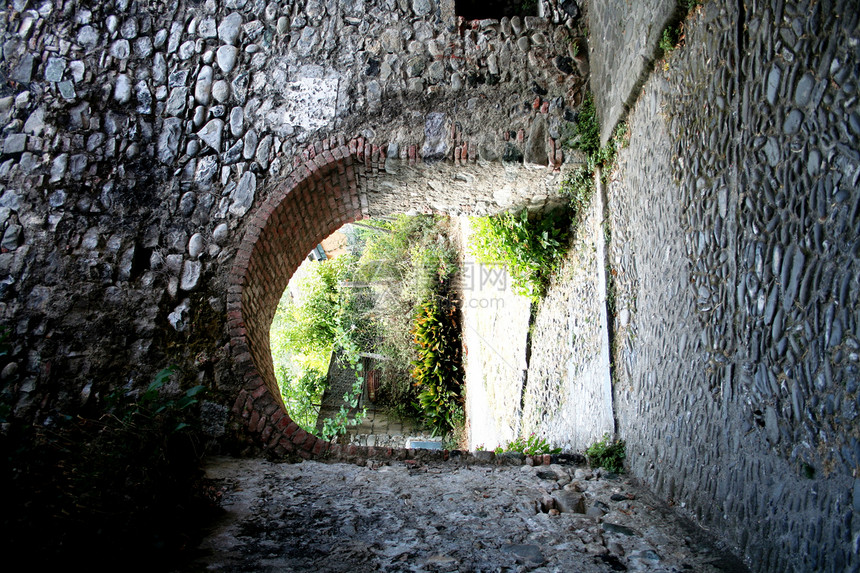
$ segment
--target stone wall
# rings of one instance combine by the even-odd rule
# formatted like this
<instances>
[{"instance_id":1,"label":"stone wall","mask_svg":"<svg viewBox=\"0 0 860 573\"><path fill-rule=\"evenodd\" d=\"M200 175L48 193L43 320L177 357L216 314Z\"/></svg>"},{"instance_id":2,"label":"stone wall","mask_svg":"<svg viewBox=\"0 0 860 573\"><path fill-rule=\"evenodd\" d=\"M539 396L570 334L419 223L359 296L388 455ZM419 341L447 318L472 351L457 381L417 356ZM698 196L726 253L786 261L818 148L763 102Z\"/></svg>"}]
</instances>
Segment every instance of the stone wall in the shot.
<instances>
[{"instance_id":1,"label":"stone wall","mask_svg":"<svg viewBox=\"0 0 860 573\"><path fill-rule=\"evenodd\" d=\"M686 45L675 51L647 84L630 116L630 147L623 150L609 199L613 223L612 262L617 272L618 298L615 404L620 436L627 440L631 471L706 527L715 529L759 571L857 571L860 497L858 431L858 296L857 251L860 163L856 98L858 18L855 4L824 2L707 2L686 26Z\"/></svg>"},{"instance_id":2,"label":"stone wall","mask_svg":"<svg viewBox=\"0 0 860 573\"><path fill-rule=\"evenodd\" d=\"M16 1L2 10L3 154L0 163L0 218L3 224L1 315L12 332L12 351L3 364L3 403L10 407L10 419L50 424L80 411L98 413L107 394L120 390L133 395L169 362L180 366L172 390L200 382L207 386L206 427L216 437L230 429L251 428L256 445L276 444L273 434L291 428L276 393L268 348L268 327L278 297L298 262L320 239L343 223L366 216L399 212L490 212L516 205L542 205L556 191L564 156L558 142L581 100L586 79L568 56L568 45L581 24L574 2L543 3L546 16L467 22L454 18L454 2L429 0L159 1L83 3L70 0ZM300 435L305 453L317 443Z\"/></svg>"},{"instance_id":3,"label":"stone wall","mask_svg":"<svg viewBox=\"0 0 860 573\"><path fill-rule=\"evenodd\" d=\"M558 145L583 96L585 62L574 60L573 39L585 32L571 1L542 3L543 17L458 22L450 0L202 0L10 1L1 12L0 312L12 343L0 370L4 418L52 427L68 416L99 414L110 392L138 393L161 367L174 362L180 369L170 389L201 383L208 387L201 418L212 437L241 435L274 454L319 455L329 447L289 421L274 387L267 331L277 300L298 262L324 235L352 219L400 211L487 212L550 200L566 160ZM653 79L639 96L643 74L669 13L669 2L629 3L596 1L589 15L591 65L605 139L624 106L633 104L630 149L621 153L620 181L609 191L619 295L616 401L619 434L628 441L631 471L735 546L760 570L856 570L860 501L857 401L858 217L857 6L847 1L707 2L687 32L687 46L671 56L667 75ZM376 452L335 446L327 453L362 458Z\"/></svg>"}]
</instances>

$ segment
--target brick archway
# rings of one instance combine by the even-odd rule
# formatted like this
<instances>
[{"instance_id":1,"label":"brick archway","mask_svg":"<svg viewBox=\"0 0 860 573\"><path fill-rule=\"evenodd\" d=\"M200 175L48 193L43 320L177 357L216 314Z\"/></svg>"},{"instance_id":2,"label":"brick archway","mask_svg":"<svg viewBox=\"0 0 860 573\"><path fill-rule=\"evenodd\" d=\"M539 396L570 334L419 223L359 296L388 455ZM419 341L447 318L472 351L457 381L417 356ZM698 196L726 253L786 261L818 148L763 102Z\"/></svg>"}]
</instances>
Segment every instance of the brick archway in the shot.
<instances>
[{"instance_id":1,"label":"brick archway","mask_svg":"<svg viewBox=\"0 0 860 573\"><path fill-rule=\"evenodd\" d=\"M274 189L257 209L247 227L231 273L227 309L234 365L241 378L242 388L234 406L234 413L242 416L251 432L259 434L264 448L273 450L276 455L296 452L307 457L322 453L328 444L307 433L291 420L281 399L273 368L269 338L269 329L275 310L289 279L305 257L323 238L342 225L363 217L359 195L359 179L368 170L378 169L381 158L378 147L359 151L354 140L351 145L328 140L309 147L295 162L291 174Z\"/></svg>"},{"instance_id":2,"label":"brick archway","mask_svg":"<svg viewBox=\"0 0 860 573\"><path fill-rule=\"evenodd\" d=\"M233 364L241 388L233 408L234 413L242 418L252 434L258 435L262 446L277 456L296 454L311 457L339 447L307 433L292 421L283 404L273 369L269 337L269 329L278 303L292 274L315 245L342 225L370 216L408 211L486 214L521 205L541 206L556 199L561 174L551 169L530 167L521 164L479 163L462 152L453 159L429 163L422 162L411 150L406 161L389 159L383 147L368 144L362 139L333 138L312 145L295 158L289 176L269 184L269 192L248 222L230 274L227 305ZM417 194L428 187L439 191L429 199L416 199Z\"/></svg>"}]
</instances>

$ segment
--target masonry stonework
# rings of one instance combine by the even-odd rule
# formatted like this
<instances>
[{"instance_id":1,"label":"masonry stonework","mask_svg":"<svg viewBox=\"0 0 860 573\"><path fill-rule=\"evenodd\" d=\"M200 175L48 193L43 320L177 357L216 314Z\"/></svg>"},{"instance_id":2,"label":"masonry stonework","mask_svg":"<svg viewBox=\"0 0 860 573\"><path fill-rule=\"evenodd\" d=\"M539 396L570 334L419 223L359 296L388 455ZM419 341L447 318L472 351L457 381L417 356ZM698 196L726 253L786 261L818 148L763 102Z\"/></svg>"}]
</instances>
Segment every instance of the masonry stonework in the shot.
<instances>
[{"instance_id":1,"label":"masonry stonework","mask_svg":"<svg viewBox=\"0 0 860 573\"><path fill-rule=\"evenodd\" d=\"M650 75L650 57L674 2L541 1L537 17L466 21L455 17L453 0L104 0L11 0L1 12L0 315L12 346L0 370L10 423L58 424L63 417L99 413L111 392L139 393L167 363L179 366L172 390L198 383L208 387L200 416L216 447L253 447L277 456L365 458L382 454L404 459L415 452L330 446L292 423L276 391L268 340L269 323L289 276L316 242L345 222L397 212L489 213L552 201L571 161L560 145L583 97L589 64L580 51L587 21L592 86L603 117L603 140L630 107L631 142L608 193L618 291L618 350L613 393L618 434L630 444L630 470L742 553L757 570L857 570L860 523L857 250L860 166L857 85L858 6L848 0L707 2L695 12L682 47L670 58L664 75Z\"/></svg>"},{"instance_id":2,"label":"masonry stonework","mask_svg":"<svg viewBox=\"0 0 860 573\"><path fill-rule=\"evenodd\" d=\"M404 212L492 213L515 205L541 205L557 193L564 158L559 140L581 99L586 80L566 53L578 21L546 5L547 16L466 22L455 19L453 2L258 2L238 0L195 2L21 2L11 2L3 13L4 137L0 175L4 232L2 313L14 340L4 397L16 419L47 423L79 411L97 411L104 398L119 387L134 393L168 362L178 364L182 382L208 385L207 425L215 437L240 426L250 430L258 447L276 447L286 432L309 451L323 447L294 429L280 404L269 357L268 328L276 302L294 268L318 241L341 224L367 216Z\"/></svg>"}]
</instances>

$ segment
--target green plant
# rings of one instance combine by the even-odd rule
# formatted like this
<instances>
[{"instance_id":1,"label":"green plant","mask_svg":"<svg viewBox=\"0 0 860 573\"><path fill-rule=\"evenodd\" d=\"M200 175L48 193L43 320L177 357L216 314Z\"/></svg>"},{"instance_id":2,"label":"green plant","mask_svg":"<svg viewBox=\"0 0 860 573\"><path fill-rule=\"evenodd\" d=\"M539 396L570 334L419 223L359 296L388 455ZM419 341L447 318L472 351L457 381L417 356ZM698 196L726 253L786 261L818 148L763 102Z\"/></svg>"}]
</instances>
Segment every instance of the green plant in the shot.
<instances>
[{"instance_id":1,"label":"green plant","mask_svg":"<svg viewBox=\"0 0 860 573\"><path fill-rule=\"evenodd\" d=\"M468 435L466 431L465 420L465 412L461 406L457 404L452 415L452 426L451 431L447 433L443 442L443 447L449 450L460 449L465 450L468 446Z\"/></svg>"},{"instance_id":2,"label":"green plant","mask_svg":"<svg viewBox=\"0 0 860 573\"><path fill-rule=\"evenodd\" d=\"M415 216L402 215L389 219L372 221L373 227L386 230L369 232L366 237L364 250L359 259L358 278L370 287L374 297L370 312L379 330L374 351L387 358L378 364L381 384L376 402L398 418L418 420L422 417L419 406L418 390L411 375L412 361L417 359L416 346L413 340L414 319L424 302L435 297L443 297L457 269L458 252L448 237L449 218L427 215Z\"/></svg>"},{"instance_id":3,"label":"green plant","mask_svg":"<svg viewBox=\"0 0 860 573\"><path fill-rule=\"evenodd\" d=\"M518 437L503 446L498 446L494 451L497 455L506 452L514 452L530 456L548 454L557 454L561 452L561 448L551 448L546 439L539 437L534 432L526 438Z\"/></svg>"},{"instance_id":4,"label":"green plant","mask_svg":"<svg viewBox=\"0 0 860 573\"><path fill-rule=\"evenodd\" d=\"M575 58L579 55L581 47L581 43L584 43L584 38L569 36L567 41L570 47L570 52L572 57Z\"/></svg>"},{"instance_id":5,"label":"green plant","mask_svg":"<svg viewBox=\"0 0 860 573\"><path fill-rule=\"evenodd\" d=\"M333 418L326 418L323 422L322 438L328 441L339 435L345 434L347 426L360 423L366 417L366 408L355 411L364 387L364 377L360 354L360 347L348 331L339 326L336 330L336 337L335 344L340 348L343 359L349 364L350 368L355 374L356 378L348 392L343 395L343 404Z\"/></svg>"},{"instance_id":6,"label":"green plant","mask_svg":"<svg viewBox=\"0 0 860 573\"><path fill-rule=\"evenodd\" d=\"M602 467L611 472L620 473L624 471L623 462L626 455L625 450L625 442L622 440L612 440L607 432L604 437L587 448L586 453L589 463L593 467Z\"/></svg>"},{"instance_id":7,"label":"green plant","mask_svg":"<svg viewBox=\"0 0 860 573\"><path fill-rule=\"evenodd\" d=\"M573 170L562 183L562 194L568 197L573 214L575 220L580 218L590 204L595 190L594 176L592 171L586 166L580 166Z\"/></svg>"},{"instance_id":8,"label":"green plant","mask_svg":"<svg viewBox=\"0 0 860 573\"><path fill-rule=\"evenodd\" d=\"M664 28L659 44L659 48L667 55L671 53L677 46L681 38L680 28L675 25L671 25Z\"/></svg>"},{"instance_id":9,"label":"green plant","mask_svg":"<svg viewBox=\"0 0 860 573\"><path fill-rule=\"evenodd\" d=\"M518 15L525 16L532 16L537 14L537 0L521 0L520 7L519 5L520 10Z\"/></svg>"},{"instance_id":10,"label":"green plant","mask_svg":"<svg viewBox=\"0 0 860 573\"><path fill-rule=\"evenodd\" d=\"M288 368L279 365L276 375L279 382L279 387L286 407L292 419L301 427L307 431L313 432L315 428L322 396L327 386L327 379L326 372L311 368L294 373Z\"/></svg>"},{"instance_id":11,"label":"green plant","mask_svg":"<svg viewBox=\"0 0 860 573\"><path fill-rule=\"evenodd\" d=\"M440 299L432 298L421 305L413 331L413 339L417 349L418 356L412 363L413 368L412 375L419 390L418 398L419 408L426 424L432 429L434 434L443 434L454 427L456 417L461 406L461 399L460 395L462 379L460 333L456 319L456 308Z\"/></svg>"},{"instance_id":12,"label":"green plant","mask_svg":"<svg viewBox=\"0 0 860 573\"><path fill-rule=\"evenodd\" d=\"M293 420L307 431L314 431L321 401L327 382L327 371L331 355L336 348L356 360L361 350L370 347L376 337L376 326L368 312L368 302L355 290L345 286L356 274L357 260L354 256L344 255L337 258L315 263L297 286L297 301L292 300L289 293L285 294L277 309L270 331L270 342L275 370L283 399ZM345 432L344 420L353 423L354 418L339 416L336 424L328 427L343 429L337 433Z\"/></svg>"},{"instance_id":13,"label":"green plant","mask_svg":"<svg viewBox=\"0 0 860 573\"><path fill-rule=\"evenodd\" d=\"M170 366L159 371L143 393L136 398L119 389L106 397L106 403L113 416L123 424L132 425L139 423L141 418L157 422L165 423L172 427L171 432L177 432L189 427L190 422L185 415L185 410L199 402L199 397L207 389L202 385L193 386L177 397L163 397L162 391L166 383L176 371L176 366Z\"/></svg>"},{"instance_id":14,"label":"green plant","mask_svg":"<svg viewBox=\"0 0 860 573\"><path fill-rule=\"evenodd\" d=\"M530 215L526 208L516 213L508 212L493 216L472 219L473 232L470 238L470 249L480 263L504 266L510 274L514 291L537 302L543 296L549 283L549 277L557 270L567 250L571 224L570 210L560 209L547 213Z\"/></svg>"},{"instance_id":15,"label":"green plant","mask_svg":"<svg viewBox=\"0 0 860 573\"><path fill-rule=\"evenodd\" d=\"M572 133L570 133L563 143L570 149L579 149L586 153L589 157L598 151L600 147L600 128L598 116L592 93L587 92L576 116L576 120L573 124Z\"/></svg>"}]
</instances>

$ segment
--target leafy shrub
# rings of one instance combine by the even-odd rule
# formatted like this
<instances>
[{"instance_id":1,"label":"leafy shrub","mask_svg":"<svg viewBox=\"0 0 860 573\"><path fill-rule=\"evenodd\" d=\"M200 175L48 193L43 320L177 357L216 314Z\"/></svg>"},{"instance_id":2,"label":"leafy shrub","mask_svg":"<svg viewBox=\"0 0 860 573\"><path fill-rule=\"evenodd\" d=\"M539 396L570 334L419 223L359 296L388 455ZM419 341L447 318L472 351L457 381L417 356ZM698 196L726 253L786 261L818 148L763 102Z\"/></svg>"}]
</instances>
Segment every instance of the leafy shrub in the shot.
<instances>
[{"instance_id":1,"label":"leafy shrub","mask_svg":"<svg viewBox=\"0 0 860 573\"><path fill-rule=\"evenodd\" d=\"M530 456L548 454L557 454L561 452L561 448L551 448L548 442L544 438L538 437L533 433L527 438L519 437L503 446L498 446L494 451L497 455L506 452L514 452Z\"/></svg>"},{"instance_id":2,"label":"leafy shrub","mask_svg":"<svg viewBox=\"0 0 860 573\"><path fill-rule=\"evenodd\" d=\"M569 174L562 184L562 193L569 198L571 208L574 220L579 220L590 204L595 190L594 177L593 172L586 166L580 166Z\"/></svg>"},{"instance_id":3,"label":"leafy shrub","mask_svg":"<svg viewBox=\"0 0 860 573\"><path fill-rule=\"evenodd\" d=\"M625 145L625 139L627 131L627 125L621 122L605 147L600 145L600 125L599 116L590 91L585 97L576 117L572 130L564 142L565 146L570 149L578 149L586 153L587 159L587 171L593 173L597 167L601 167L607 172L614 163L617 148Z\"/></svg>"},{"instance_id":4,"label":"leafy shrub","mask_svg":"<svg viewBox=\"0 0 860 573\"><path fill-rule=\"evenodd\" d=\"M376 326L367 312L368 302L355 290L345 286L356 274L357 258L346 255L336 258L314 263L310 271L298 284L298 301L293 302L286 292L277 309L270 331L270 345L272 349L274 367L284 401L293 420L307 431L314 432L322 396L326 388L328 367L331 355L336 346L341 349L346 346L369 347L376 338Z\"/></svg>"},{"instance_id":5,"label":"leafy shrub","mask_svg":"<svg viewBox=\"0 0 860 573\"><path fill-rule=\"evenodd\" d=\"M447 235L448 218L427 215L414 216L401 215L390 220L372 220L373 227L382 227L387 230L366 235L366 247L359 260L359 279L372 285L374 300L371 313L378 326L379 334L375 351L388 358L379 363L381 384L377 402L401 418L421 418L417 388L411 376L412 362L418 358L413 332L415 318L424 302L445 292L457 268L456 262L458 254Z\"/></svg>"},{"instance_id":6,"label":"leafy shrub","mask_svg":"<svg viewBox=\"0 0 860 573\"><path fill-rule=\"evenodd\" d=\"M586 449L586 453L589 463L592 467L602 467L611 472L620 473L624 471L623 462L626 455L625 450L625 442L622 440L612 440L607 433L603 438L590 446Z\"/></svg>"},{"instance_id":7,"label":"leafy shrub","mask_svg":"<svg viewBox=\"0 0 860 573\"><path fill-rule=\"evenodd\" d=\"M412 363L413 368L412 375L419 390L418 398L424 422L436 433L445 433L454 426L458 409L462 407L460 393L462 381L461 349L459 329L456 318L456 308L435 297L422 304L415 322L413 334L418 356Z\"/></svg>"},{"instance_id":8,"label":"leafy shrub","mask_svg":"<svg viewBox=\"0 0 860 573\"><path fill-rule=\"evenodd\" d=\"M321 402L327 383L327 377L326 372L315 369L307 369L294 374L289 368L279 367L276 375L285 405L292 419L301 427L307 431L311 431L315 428Z\"/></svg>"},{"instance_id":9,"label":"leafy shrub","mask_svg":"<svg viewBox=\"0 0 860 573\"><path fill-rule=\"evenodd\" d=\"M599 118L594 101L592 93L588 92L585 96L579 109L576 115L576 119L568 133L563 143L568 149L578 149L586 153L587 157L595 154L600 148L600 127Z\"/></svg>"},{"instance_id":10,"label":"leafy shrub","mask_svg":"<svg viewBox=\"0 0 860 573\"><path fill-rule=\"evenodd\" d=\"M680 30L675 24L664 29L659 44L659 48L667 55L673 51L679 44L681 36Z\"/></svg>"},{"instance_id":11,"label":"leafy shrub","mask_svg":"<svg viewBox=\"0 0 860 573\"><path fill-rule=\"evenodd\" d=\"M417 356L413 333L415 316L424 302L441 296L457 269L457 253L446 234L447 219L433 216L399 217L362 221L349 236L351 254L317 263L298 285L299 295L294 303L286 292L275 314L270 334L270 340L275 368L285 402L292 418L307 431L315 431L320 402L326 389L326 375L333 350L356 372L356 382L344 398L343 405L333 417L323 421L322 437L329 439L346 432L347 426L360 420L365 413L354 411L365 382L359 359L361 352L372 352L385 356L379 363L382 382L376 403L403 417L421 417L419 393L410 375Z\"/></svg>"},{"instance_id":12,"label":"leafy shrub","mask_svg":"<svg viewBox=\"0 0 860 573\"><path fill-rule=\"evenodd\" d=\"M335 344L341 351L341 359L348 364L350 369L355 373L355 380L350 389L342 397L343 403L333 418L327 418L323 420L322 438L328 441L339 435L345 434L347 426L360 423L366 417L366 408L353 412L350 418L350 414L358 405L359 399L363 391L365 379L360 354L361 348L353 337L351 332L339 325L336 334Z\"/></svg>"},{"instance_id":13,"label":"leafy shrub","mask_svg":"<svg viewBox=\"0 0 860 573\"><path fill-rule=\"evenodd\" d=\"M526 208L517 213L507 212L493 216L472 219L473 232L470 238L470 249L480 263L505 266L510 274L515 292L536 301L545 293L551 274L556 271L567 249L570 232L570 212L564 208L532 217Z\"/></svg>"}]
</instances>

